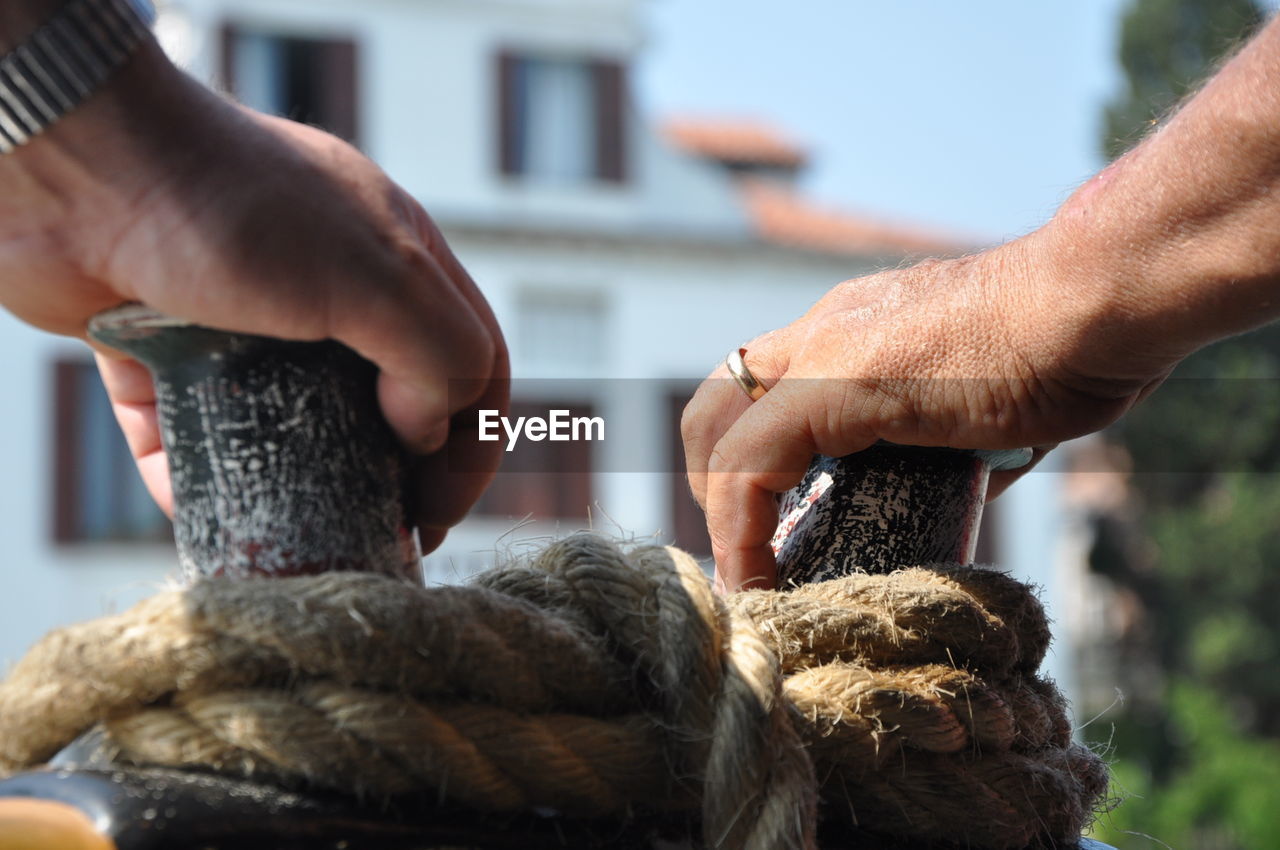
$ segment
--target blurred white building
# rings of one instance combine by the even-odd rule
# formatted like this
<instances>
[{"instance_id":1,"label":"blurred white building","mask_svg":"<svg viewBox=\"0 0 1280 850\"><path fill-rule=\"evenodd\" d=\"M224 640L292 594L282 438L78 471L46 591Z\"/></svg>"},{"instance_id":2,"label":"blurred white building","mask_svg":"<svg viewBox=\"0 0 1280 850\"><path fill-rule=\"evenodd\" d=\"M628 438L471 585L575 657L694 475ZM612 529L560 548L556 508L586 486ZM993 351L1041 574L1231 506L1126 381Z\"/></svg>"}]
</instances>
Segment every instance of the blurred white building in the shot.
<instances>
[{"instance_id":1,"label":"blurred white building","mask_svg":"<svg viewBox=\"0 0 1280 850\"><path fill-rule=\"evenodd\" d=\"M732 347L799 316L834 283L923 254L955 252L958 246L936 236L812 206L792 185L806 154L774 130L746 123L687 119L660 127L635 98L629 80L647 42L640 0L177 0L164 4L157 31L172 55L192 73L255 107L322 125L358 144L427 207L489 299L509 337L521 403L546 409L552 400L585 408L629 427L626 445L544 444L533 465L559 474L506 474L428 564L431 578L445 580L492 561L496 550L522 538L587 526L705 549L698 515L680 475L679 411L692 388ZM0 342L16 407L0 422L7 487L0 488L1 528L8 551L0 600L0 663L15 659L31 641L53 626L99 615L151 592L174 565L165 530L136 479L82 345L38 333L5 316ZM985 554L1049 586L1061 536L1055 476L1033 476L1014 489Z\"/></svg>"}]
</instances>

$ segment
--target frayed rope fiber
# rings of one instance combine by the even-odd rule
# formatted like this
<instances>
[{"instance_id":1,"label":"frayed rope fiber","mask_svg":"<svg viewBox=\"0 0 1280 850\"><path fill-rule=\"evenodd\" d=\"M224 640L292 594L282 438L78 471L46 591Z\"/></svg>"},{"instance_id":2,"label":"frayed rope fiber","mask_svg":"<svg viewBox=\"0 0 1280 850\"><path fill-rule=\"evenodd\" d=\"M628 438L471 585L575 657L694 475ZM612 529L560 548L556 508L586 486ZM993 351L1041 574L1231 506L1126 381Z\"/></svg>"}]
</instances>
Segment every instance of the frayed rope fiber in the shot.
<instances>
[{"instance_id":1,"label":"frayed rope fiber","mask_svg":"<svg viewBox=\"0 0 1280 850\"><path fill-rule=\"evenodd\" d=\"M1072 743L1063 698L1035 673L1050 641L1043 609L1027 587L996 571L944 566L907 568L887 575L857 575L782 592L748 591L719 599L692 557L674 548L622 548L597 536L577 535L551 545L531 560L483 573L468 586L424 589L368 573L246 581L213 580L151 598L123 614L55 631L34 647L0 687L0 772L39 764L97 723L126 762L202 769L377 797L429 792L472 807L506 812L544 805L573 816L697 809L707 847L770 850L813 847L819 797L825 818L850 818L863 827L913 839L941 839L978 848L1070 847L1105 790L1107 769L1093 752Z\"/></svg>"}]
</instances>

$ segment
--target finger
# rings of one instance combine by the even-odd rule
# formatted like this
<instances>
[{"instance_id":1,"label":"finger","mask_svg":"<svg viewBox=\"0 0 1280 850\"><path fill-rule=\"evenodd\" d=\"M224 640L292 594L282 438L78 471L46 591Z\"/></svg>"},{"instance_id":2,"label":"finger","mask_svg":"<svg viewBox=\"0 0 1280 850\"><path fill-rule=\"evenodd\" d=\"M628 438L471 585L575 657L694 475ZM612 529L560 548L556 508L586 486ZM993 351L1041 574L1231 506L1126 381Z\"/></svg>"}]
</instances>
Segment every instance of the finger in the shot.
<instances>
[{"instance_id":1,"label":"finger","mask_svg":"<svg viewBox=\"0 0 1280 850\"><path fill-rule=\"evenodd\" d=\"M750 398L731 376L726 365L722 362L703 383L682 413L681 432L685 450L686 472L694 499L706 510L706 475L711 454L716 444L738 418L752 403ZM750 372L767 392L785 372L789 359L785 346L785 330L777 330L761 335L747 344L744 359Z\"/></svg>"},{"instance_id":2,"label":"finger","mask_svg":"<svg viewBox=\"0 0 1280 850\"><path fill-rule=\"evenodd\" d=\"M461 521L491 482L499 465L503 449L501 441L482 441L478 439L478 410L495 409L505 416L509 409L508 367L504 355L495 366L495 374L503 377L489 382L489 386L474 406L455 415L447 444L443 449L416 461L412 471L413 518L417 525L424 553L431 551L443 541L446 531Z\"/></svg>"},{"instance_id":3,"label":"finger","mask_svg":"<svg viewBox=\"0 0 1280 850\"><path fill-rule=\"evenodd\" d=\"M413 218L418 235L429 253L434 257L446 274L472 306L481 320L491 331L497 340L502 341L502 332L489 304L468 272L460 263L435 223L421 206L410 197L408 201L414 208Z\"/></svg>"},{"instance_id":4,"label":"finger","mask_svg":"<svg viewBox=\"0 0 1280 850\"><path fill-rule=\"evenodd\" d=\"M136 405L154 405L156 399L154 385L149 370L138 361L115 354L105 354L95 350L95 361L107 393L112 402ZM159 439L157 429L155 441Z\"/></svg>"},{"instance_id":5,"label":"finger","mask_svg":"<svg viewBox=\"0 0 1280 850\"><path fill-rule=\"evenodd\" d=\"M162 445L156 410L154 386L149 371L135 360L106 355L95 352L95 359L114 412L143 481L153 499L165 514L172 517L173 500L166 456Z\"/></svg>"},{"instance_id":6,"label":"finger","mask_svg":"<svg viewBox=\"0 0 1280 850\"><path fill-rule=\"evenodd\" d=\"M778 517L775 495L799 484L816 450L806 417L797 413L796 402L784 381L745 411L715 446L709 466L707 482L706 512L716 565L717 585L723 589L772 588L776 582L776 568L770 541L777 527Z\"/></svg>"},{"instance_id":7,"label":"finger","mask_svg":"<svg viewBox=\"0 0 1280 850\"><path fill-rule=\"evenodd\" d=\"M681 432L685 455L687 478L695 501L706 511L707 472L712 452L719 441L732 425L752 403L735 381L725 376L718 376L722 370L718 371L702 383L683 411L681 419Z\"/></svg>"},{"instance_id":8,"label":"finger","mask_svg":"<svg viewBox=\"0 0 1280 850\"><path fill-rule=\"evenodd\" d=\"M419 251L411 263L415 266L414 280L368 289L335 283L329 335L345 343L380 367L378 397L389 425L412 451L425 454L438 450L447 432L450 416L474 401L486 382L480 380L473 396L450 390L450 379L489 377L498 343L465 297L426 251Z\"/></svg>"},{"instance_id":9,"label":"finger","mask_svg":"<svg viewBox=\"0 0 1280 850\"><path fill-rule=\"evenodd\" d=\"M377 383L377 397L383 416L401 442L414 455L426 455L438 451L446 442L450 429L447 404L440 401L441 394L437 389L418 380L406 380L381 371ZM441 381L447 386L448 379L445 375Z\"/></svg>"},{"instance_id":10,"label":"finger","mask_svg":"<svg viewBox=\"0 0 1280 850\"><path fill-rule=\"evenodd\" d=\"M1034 447L1031 460L1025 465L1016 469L1008 470L996 470L991 473L988 483L986 498L987 503L994 500L1025 474L1029 472L1041 462L1050 451L1057 447L1057 443L1050 445Z\"/></svg>"},{"instance_id":11,"label":"finger","mask_svg":"<svg viewBox=\"0 0 1280 850\"><path fill-rule=\"evenodd\" d=\"M134 458L136 467L150 496L164 514L172 521L174 512L174 500L166 453L159 451Z\"/></svg>"},{"instance_id":12,"label":"finger","mask_svg":"<svg viewBox=\"0 0 1280 850\"><path fill-rule=\"evenodd\" d=\"M23 254L20 264L16 257L0 257L0 279L5 281L4 308L29 324L51 333L84 339L88 320L97 313L115 306L123 300L120 294L99 280L85 275L68 257L68 252L50 248L34 255Z\"/></svg>"},{"instance_id":13,"label":"finger","mask_svg":"<svg viewBox=\"0 0 1280 850\"><path fill-rule=\"evenodd\" d=\"M509 381L509 358L502 332L489 304L466 270L457 259L432 219L416 201L406 195L401 199L405 207L404 214L410 219L423 246L455 289L468 304L493 344L492 362L493 370L482 378L473 372L457 372L446 376L450 412L455 414L451 419L426 424L426 430L418 429L418 439L413 439L413 422L421 419L420 392L415 385L384 372L379 380L379 397L384 413L405 442L427 455L438 451L457 427L457 411L489 392L491 381ZM485 444L472 459L477 462L489 455L493 470L497 468L499 455ZM498 409L491 399L470 409L472 414L480 408ZM499 392L504 415L507 388ZM475 416L470 416L474 428Z\"/></svg>"}]
</instances>

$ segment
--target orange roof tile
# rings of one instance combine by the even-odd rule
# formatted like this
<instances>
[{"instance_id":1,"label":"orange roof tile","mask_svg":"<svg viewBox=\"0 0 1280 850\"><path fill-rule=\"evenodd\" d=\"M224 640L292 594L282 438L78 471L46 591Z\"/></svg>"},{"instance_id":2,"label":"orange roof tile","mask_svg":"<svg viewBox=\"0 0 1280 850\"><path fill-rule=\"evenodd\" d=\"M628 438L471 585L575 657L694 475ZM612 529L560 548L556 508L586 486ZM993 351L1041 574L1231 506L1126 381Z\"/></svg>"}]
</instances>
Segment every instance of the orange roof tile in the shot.
<instances>
[{"instance_id":1,"label":"orange roof tile","mask_svg":"<svg viewBox=\"0 0 1280 850\"><path fill-rule=\"evenodd\" d=\"M802 147L777 129L759 121L686 118L670 120L663 125L662 132L669 142L688 153L731 163L744 163L798 169L806 163L808 155Z\"/></svg>"},{"instance_id":2,"label":"orange roof tile","mask_svg":"<svg viewBox=\"0 0 1280 850\"><path fill-rule=\"evenodd\" d=\"M740 185L746 209L759 237L765 241L792 247L833 253L867 255L900 254L917 255L958 254L970 248L959 240L913 227L898 225L821 206L803 197L794 190L769 181L743 179Z\"/></svg>"}]
</instances>

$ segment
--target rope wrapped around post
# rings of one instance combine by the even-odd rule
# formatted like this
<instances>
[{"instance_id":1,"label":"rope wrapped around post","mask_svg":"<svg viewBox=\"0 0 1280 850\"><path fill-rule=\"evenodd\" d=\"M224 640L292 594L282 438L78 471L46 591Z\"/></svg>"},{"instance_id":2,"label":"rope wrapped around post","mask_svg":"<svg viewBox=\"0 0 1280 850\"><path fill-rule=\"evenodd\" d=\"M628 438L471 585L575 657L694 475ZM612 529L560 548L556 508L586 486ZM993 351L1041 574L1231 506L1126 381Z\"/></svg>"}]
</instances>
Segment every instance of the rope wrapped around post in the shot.
<instances>
[{"instance_id":1,"label":"rope wrapped around post","mask_svg":"<svg viewBox=\"0 0 1280 850\"><path fill-rule=\"evenodd\" d=\"M158 595L123 614L55 631L34 647L0 687L0 772L41 764L86 729L100 723L122 762L206 769L377 798L428 793L476 808L509 811L539 806L587 816L649 810L700 810L704 844L719 848L814 847L818 797L826 799L822 815L894 835L985 848L1072 847L1107 786L1107 770L1095 753L1072 743L1063 700L1052 684L1034 675L1050 641L1043 610L1030 589L1000 572L955 566L916 566L885 575L856 575L782 592L750 591L719 599L692 557L674 548L620 546L585 533L555 543L531 559L482 574L467 586L424 589L386 575L343 573L270 580L209 580Z\"/></svg>"}]
</instances>

